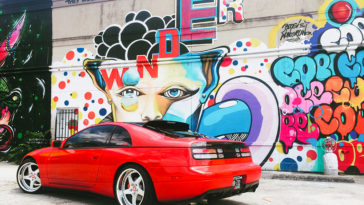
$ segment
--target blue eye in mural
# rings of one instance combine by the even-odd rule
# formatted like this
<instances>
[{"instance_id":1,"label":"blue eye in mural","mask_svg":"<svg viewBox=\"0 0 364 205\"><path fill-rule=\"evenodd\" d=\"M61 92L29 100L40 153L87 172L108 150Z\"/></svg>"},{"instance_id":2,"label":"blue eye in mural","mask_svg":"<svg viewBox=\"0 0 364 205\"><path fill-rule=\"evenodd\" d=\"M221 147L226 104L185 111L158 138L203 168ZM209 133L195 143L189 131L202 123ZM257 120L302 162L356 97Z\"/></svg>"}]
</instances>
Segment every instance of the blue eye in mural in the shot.
<instances>
[{"instance_id":1,"label":"blue eye in mural","mask_svg":"<svg viewBox=\"0 0 364 205\"><path fill-rule=\"evenodd\" d=\"M183 97L185 95L185 91L182 90L177 88L174 88L170 89L164 92L163 95L164 96L168 98L176 98Z\"/></svg>"},{"instance_id":2,"label":"blue eye in mural","mask_svg":"<svg viewBox=\"0 0 364 205\"><path fill-rule=\"evenodd\" d=\"M167 98L172 100L175 99L179 99L191 96L197 93L199 89L195 90L190 90L185 88L179 87L174 87L176 86L168 88L159 95L161 95Z\"/></svg>"}]
</instances>

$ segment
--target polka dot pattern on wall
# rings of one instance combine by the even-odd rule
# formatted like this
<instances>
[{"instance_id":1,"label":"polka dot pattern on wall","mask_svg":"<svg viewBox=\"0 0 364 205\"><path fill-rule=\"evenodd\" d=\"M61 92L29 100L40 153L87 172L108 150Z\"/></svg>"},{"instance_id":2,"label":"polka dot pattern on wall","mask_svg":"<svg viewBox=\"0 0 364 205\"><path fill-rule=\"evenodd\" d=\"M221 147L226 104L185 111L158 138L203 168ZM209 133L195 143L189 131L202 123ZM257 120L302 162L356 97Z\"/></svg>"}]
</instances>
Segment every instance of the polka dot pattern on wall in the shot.
<instances>
[{"instance_id":1,"label":"polka dot pattern on wall","mask_svg":"<svg viewBox=\"0 0 364 205\"><path fill-rule=\"evenodd\" d=\"M58 85L58 86L61 90L64 89L65 89L66 85L67 84L63 81L61 81Z\"/></svg>"},{"instance_id":2,"label":"polka dot pattern on wall","mask_svg":"<svg viewBox=\"0 0 364 205\"><path fill-rule=\"evenodd\" d=\"M90 100L92 97L92 93L90 92L86 92L84 96L86 100Z\"/></svg>"},{"instance_id":3,"label":"polka dot pattern on wall","mask_svg":"<svg viewBox=\"0 0 364 205\"><path fill-rule=\"evenodd\" d=\"M69 61L71 61L75 56L75 52L73 51L69 51L66 55L66 59Z\"/></svg>"},{"instance_id":4,"label":"polka dot pattern on wall","mask_svg":"<svg viewBox=\"0 0 364 205\"><path fill-rule=\"evenodd\" d=\"M275 58L271 57L255 57L255 54L267 50L268 48L265 44L258 40L253 38L244 38L236 41L229 45L230 51L226 57L222 61L219 71L219 75L221 82L235 77L236 76L244 75L253 76L261 79L265 78L269 78L268 80L272 81L269 71L271 64ZM248 54L252 53L252 55L245 56L244 53Z\"/></svg>"},{"instance_id":5,"label":"polka dot pattern on wall","mask_svg":"<svg viewBox=\"0 0 364 205\"><path fill-rule=\"evenodd\" d=\"M104 108L101 108L99 111L100 116L105 116L107 112L108 111Z\"/></svg>"},{"instance_id":6,"label":"polka dot pattern on wall","mask_svg":"<svg viewBox=\"0 0 364 205\"><path fill-rule=\"evenodd\" d=\"M317 151L313 150L311 146L302 145L295 143L293 145L294 148L290 149L289 153L284 153L282 143L278 142L276 145L276 149L267 161L264 166L265 169L281 170L290 171L312 171L317 161L318 157Z\"/></svg>"},{"instance_id":7,"label":"polka dot pattern on wall","mask_svg":"<svg viewBox=\"0 0 364 205\"><path fill-rule=\"evenodd\" d=\"M92 80L82 67L83 61L87 58L94 58L92 53L88 50L83 48L78 48L68 52L67 52L62 61L54 62L55 71L52 74L52 98L51 102L52 116L56 116L56 108L63 108L67 107L78 108L78 123L79 121L78 131L88 126L98 123L111 112L111 108L106 99L104 94L94 87ZM74 70L69 70L70 67Z\"/></svg>"}]
</instances>

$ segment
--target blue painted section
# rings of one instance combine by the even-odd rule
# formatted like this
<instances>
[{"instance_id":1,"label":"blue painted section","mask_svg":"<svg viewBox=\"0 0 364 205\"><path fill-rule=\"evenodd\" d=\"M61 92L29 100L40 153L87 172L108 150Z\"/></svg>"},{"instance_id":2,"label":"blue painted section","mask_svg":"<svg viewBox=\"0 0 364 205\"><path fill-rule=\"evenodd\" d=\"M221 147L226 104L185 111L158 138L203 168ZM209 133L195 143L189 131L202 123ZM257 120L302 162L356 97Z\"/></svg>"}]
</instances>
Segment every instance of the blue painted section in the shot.
<instances>
[{"instance_id":1,"label":"blue painted section","mask_svg":"<svg viewBox=\"0 0 364 205\"><path fill-rule=\"evenodd\" d=\"M317 140L313 138L310 138L305 141L309 142L312 146L316 146L317 144Z\"/></svg>"},{"instance_id":2,"label":"blue painted section","mask_svg":"<svg viewBox=\"0 0 364 205\"><path fill-rule=\"evenodd\" d=\"M282 161L280 165L280 169L283 171L298 171L298 165L296 161L290 158L286 158L283 160Z\"/></svg>"},{"instance_id":3,"label":"blue painted section","mask_svg":"<svg viewBox=\"0 0 364 205\"><path fill-rule=\"evenodd\" d=\"M364 134L360 134L362 135L359 135L358 142L364 142Z\"/></svg>"},{"instance_id":4,"label":"blue painted section","mask_svg":"<svg viewBox=\"0 0 364 205\"><path fill-rule=\"evenodd\" d=\"M140 75L137 70L138 69L131 69L127 70L124 74L122 78L123 84L126 86L134 86L138 84L140 80Z\"/></svg>"},{"instance_id":5,"label":"blue painted section","mask_svg":"<svg viewBox=\"0 0 364 205\"><path fill-rule=\"evenodd\" d=\"M228 101L222 102L214 105L204 110L203 114L201 118L199 129L198 131L203 134L214 137L226 134L235 133L249 133L249 131L251 126L252 118L250 110L246 103L239 100L230 100Z\"/></svg>"}]
</instances>

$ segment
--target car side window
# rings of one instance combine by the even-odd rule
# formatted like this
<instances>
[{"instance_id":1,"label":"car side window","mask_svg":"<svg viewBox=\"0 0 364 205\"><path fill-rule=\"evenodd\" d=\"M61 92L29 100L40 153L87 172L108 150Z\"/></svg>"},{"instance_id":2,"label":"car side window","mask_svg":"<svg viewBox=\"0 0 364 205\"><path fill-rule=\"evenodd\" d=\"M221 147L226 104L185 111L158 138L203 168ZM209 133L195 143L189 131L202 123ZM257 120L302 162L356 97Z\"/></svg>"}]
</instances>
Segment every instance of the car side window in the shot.
<instances>
[{"instance_id":1,"label":"car side window","mask_svg":"<svg viewBox=\"0 0 364 205\"><path fill-rule=\"evenodd\" d=\"M99 126L91 127L80 132L69 138L66 142L64 146L64 148L90 148L105 147L108 140L113 130L114 126L110 125L101 125L103 126Z\"/></svg>"},{"instance_id":2,"label":"car side window","mask_svg":"<svg viewBox=\"0 0 364 205\"><path fill-rule=\"evenodd\" d=\"M108 145L110 147L130 147L132 144L130 135L126 129L122 127L118 126L116 126L114 130L113 134Z\"/></svg>"}]
</instances>

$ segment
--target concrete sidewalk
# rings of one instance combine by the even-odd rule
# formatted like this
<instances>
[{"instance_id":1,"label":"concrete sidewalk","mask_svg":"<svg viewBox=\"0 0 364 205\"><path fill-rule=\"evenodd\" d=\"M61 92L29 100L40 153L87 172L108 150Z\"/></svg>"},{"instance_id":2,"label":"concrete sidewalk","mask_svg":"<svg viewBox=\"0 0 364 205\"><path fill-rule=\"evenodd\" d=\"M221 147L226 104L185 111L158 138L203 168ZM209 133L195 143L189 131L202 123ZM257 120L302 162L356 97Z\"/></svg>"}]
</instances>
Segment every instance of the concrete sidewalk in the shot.
<instances>
[{"instance_id":1,"label":"concrete sidewalk","mask_svg":"<svg viewBox=\"0 0 364 205\"><path fill-rule=\"evenodd\" d=\"M326 175L319 173L294 172L272 171L262 171L262 175L261 177L265 179L271 179L292 180L310 181L325 182L331 182L352 183L357 183L364 184L364 175L340 175L334 176L330 175Z\"/></svg>"}]
</instances>

